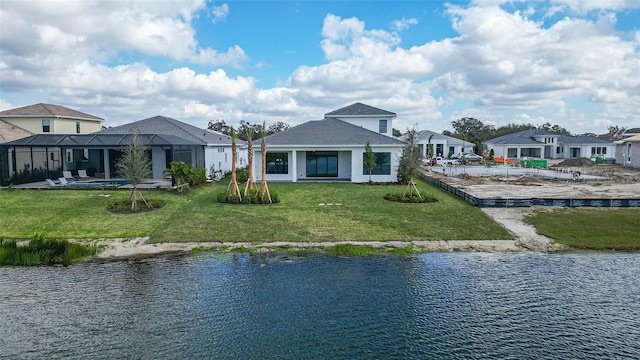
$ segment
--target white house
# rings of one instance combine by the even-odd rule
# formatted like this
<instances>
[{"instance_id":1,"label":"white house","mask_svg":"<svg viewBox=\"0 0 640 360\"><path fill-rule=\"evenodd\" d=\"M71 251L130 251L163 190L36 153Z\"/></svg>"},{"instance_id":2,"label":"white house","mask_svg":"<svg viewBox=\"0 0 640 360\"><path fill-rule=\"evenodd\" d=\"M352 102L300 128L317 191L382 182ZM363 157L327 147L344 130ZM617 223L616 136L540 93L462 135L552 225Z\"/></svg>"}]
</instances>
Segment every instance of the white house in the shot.
<instances>
[{"instance_id":1,"label":"white house","mask_svg":"<svg viewBox=\"0 0 640 360\"><path fill-rule=\"evenodd\" d=\"M613 157L615 153L615 146L612 142L588 136L568 136L543 130L526 130L490 139L484 142L488 151L494 150L494 157L513 158L532 157L536 158L555 159L566 159L595 156L604 157Z\"/></svg>"},{"instance_id":2,"label":"white house","mask_svg":"<svg viewBox=\"0 0 640 360\"><path fill-rule=\"evenodd\" d=\"M424 158L428 157L429 148L428 150L429 139L431 136L431 143L433 150L433 156L440 156L446 158L456 156L461 153L472 152L474 144L471 142L466 141L427 130L423 130L418 133L418 139L417 143L419 148L420 153Z\"/></svg>"},{"instance_id":3,"label":"white house","mask_svg":"<svg viewBox=\"0 0 640 360\"><path fill-rule=\"evenodd\" d=\"M616 163L624 166L628 166L636 168L640 168L640 135L636 135L634 136L630 136L616 142L617 145L616 150L615 159L616 157Z\"/></svg>"},{"instance_id":4,"label":"white house","mask_svg":"<svg viewBox=\"0 0 640 360\"><path fill-rule=\"evenodd\" d=\"M368 141L373 149L376 166L372 172L372 182L397 182L397 168L404 142L391 136L392 122L396 114L359 103L357 103L326 114L324 119L306 122L282 132L267 136L266 172L268 181L287 181L294 182L308 180L329 180L357 182L369 182L369 173L364 167L364 158L365 146ZM262 171L260 146L258 139L254 147L256 151L254 170L256 181L260 181Z\"/></svg>"}]
</instances>

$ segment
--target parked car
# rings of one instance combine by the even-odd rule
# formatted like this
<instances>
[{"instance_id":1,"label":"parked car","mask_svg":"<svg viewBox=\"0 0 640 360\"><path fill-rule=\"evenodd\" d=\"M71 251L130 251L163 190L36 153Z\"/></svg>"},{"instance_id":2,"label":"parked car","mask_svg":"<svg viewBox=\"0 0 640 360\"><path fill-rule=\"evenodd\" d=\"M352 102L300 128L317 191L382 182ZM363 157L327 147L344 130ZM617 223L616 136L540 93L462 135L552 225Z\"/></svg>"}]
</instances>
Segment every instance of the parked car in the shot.
<instances>
[{"instance_id":1,"label":"parked car","mask_svg":"<svg viewBox=\"0 0 640 360\"><path fill-rule=\"evenodd\" d=\"M484 161L484 159L482 156L472 153L464 153L466 154L462 154L461 159L462 161L471 162L479 162L477 163Z\"/></svg>"},{"instance_id":2,"label":"parked car","mask_svg":"<svg viewBox=\"0 0 640 360\"><path fill-rule=\"evenodd\" d=\"M437 158L435 157L431 158L426 158L422 159L423 166L424 165L428 166L430 165L432 166L437 164Z\"/></svg>"}]
</instances>

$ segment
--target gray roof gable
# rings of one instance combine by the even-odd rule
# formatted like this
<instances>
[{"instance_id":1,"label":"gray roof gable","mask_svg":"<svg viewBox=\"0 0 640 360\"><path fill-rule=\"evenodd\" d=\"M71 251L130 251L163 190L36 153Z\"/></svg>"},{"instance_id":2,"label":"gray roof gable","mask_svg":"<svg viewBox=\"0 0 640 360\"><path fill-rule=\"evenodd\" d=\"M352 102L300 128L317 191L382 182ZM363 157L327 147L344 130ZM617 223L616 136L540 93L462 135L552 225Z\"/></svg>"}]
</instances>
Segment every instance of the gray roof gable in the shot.
<instances>
[{"instance_id":1,"label":"gray roof gable","mask_svg":"<svg viewBox=\"0 0 640 360\"><path fill-rule=\"evenodd\" d=\"M326 145L330 146L351 145L364 145L368 141L372 145L390 145L403 146L404 142L337 119L331 118L309 121L279 133L276 133L266 137L267 146L272 145L307 146L317 146Z\"/></svg>"},{"instance_id":2,"label":"gray roof gable","mask_svg":"<svg viewBox=\"0 0 640 360\"><path fill-rule=\"evenodd\" d=\"M164 116L157 116L145 119L126 124L111 128L102 130L97 133L104 134L130 134L136 130L141 134L146 134L169 135L177 137L201 144L222 145L231 145L231 137L227 135L199 128L189 124ZM235 140L240 144L245 144L240 140Z\"/></svg>"},{"instance_id":3,"label":"gray roof gable","mask_svg":"<svg viewBox=\"0 0 640 360\"><path fill-rule=\"evenodd\" d=\"M102 122L104 119L88 114L62 106L42 103L35 104L13 109L11 109L0 112L0 116L7 117L15 116L16 117L46 117L57 116L77 119L97 121Z\"/></svg>"},{"instance_id":4,"label":"gray roof gable","mask_svg":"<svg viewBox=\"0 0 640 360\"><path fill-rule=\"evenodd\" d=\"M446 139L449 144L463 144L464 141L460 139L442 134L438 133L428 130L423 130L418 133L418 139L421 140L428 140L431 135L433 135L433 139ZM405 139L407 135L403 135L402 138ZM469 142L467 141L467 143L471 143Z\"/></svg>"},{"instance_id":5,"label":"gray roof gable","mask_svg":"<svg viewBox=\"0 0 640 360\"><path fill-rule=\"evenodd\" d=\"M523 145L530 144L545 144L542 142L538 141L534 139L534 136L561 136L560 134L551 132L546 130L540 130L537 129L533 130L526 130L490 139L485 142L487 144L519 144Z\"/></svg>"},{"instance_id":6,"label":"gray roof gable","mask_svg":"<svg viewBox=\"0 0 640 360\"><path fill-rule=\"evenodd\" d=\"M359 116L363 117L368 116L372 116L395 117L396 115L395 113L384 110L360 103L354 103L354 104L335 110L325 114L325 118L329 117L352 116Z\"/></svg>"},{"instance_id":7,"label":"gray roof gable","mask_svg":"<svg viewBox=\"0 0 640 360\"><path fill-rule=\"evenodd\" d=\"M124 146L130 143L133 135L131 134L106 134L95 133L91 134L38 134L0 145L3 146L15 146L52 147L80 147L93 148L116 147ZM192 146L199 145L199 143L190 141L185 139L170 135L139 134L139 138L143 145L150 146L183 145Z\"/></svg>"},{"instance_id":8,"label":"gray roof gable","mask_svg":"<svg viewBox=\"0 0 640 360\"><path fill-rule=\"evenodd\" d=\"M534 137L545 136L553 136L557 137L560 144L611 144L611 142L593 137L585 136L569 136L556 133L545 130L527 130L501 136L496 138L490 139L485 142L486 144L503 145L513 144L520 145L544 145L545 143L534 139Z\"/></svg>"}]
</instances>

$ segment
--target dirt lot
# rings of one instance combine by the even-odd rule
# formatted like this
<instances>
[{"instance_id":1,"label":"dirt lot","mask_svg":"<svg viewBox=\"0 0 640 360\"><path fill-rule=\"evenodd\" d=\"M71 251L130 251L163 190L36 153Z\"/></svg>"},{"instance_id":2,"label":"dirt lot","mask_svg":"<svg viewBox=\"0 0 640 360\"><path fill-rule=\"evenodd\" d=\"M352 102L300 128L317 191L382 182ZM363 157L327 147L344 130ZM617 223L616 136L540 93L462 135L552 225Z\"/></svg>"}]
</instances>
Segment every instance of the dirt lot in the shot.
<instances>
[{"instance_id":1,"label":"dirt lot","mask_svg":"<svg viewBox=\"0 0 640 360\"><path fill-rule=\"evenodd\" d=\"M482 174L483 169L468 166L463 173L451 176L442 176L438 168L434 168L430 175L439 177L450 184L461 188L471 195L480 198L531 198L535 197L558 198L640 198L640 169L636 169L613 164L596 164L588 160L573 159L562 163L558 162L550 163L550 169L563 174L579 174L575 180L549 177L547 171L545 176L538 176L533 170L525 174L516 172L521 169L511 167L505 168L503 173L496 173L494 168L490 174ZM510 169L516 175L509 174ZM595 181L591 176L598 177Z\"/></svg>"}]
</instances>

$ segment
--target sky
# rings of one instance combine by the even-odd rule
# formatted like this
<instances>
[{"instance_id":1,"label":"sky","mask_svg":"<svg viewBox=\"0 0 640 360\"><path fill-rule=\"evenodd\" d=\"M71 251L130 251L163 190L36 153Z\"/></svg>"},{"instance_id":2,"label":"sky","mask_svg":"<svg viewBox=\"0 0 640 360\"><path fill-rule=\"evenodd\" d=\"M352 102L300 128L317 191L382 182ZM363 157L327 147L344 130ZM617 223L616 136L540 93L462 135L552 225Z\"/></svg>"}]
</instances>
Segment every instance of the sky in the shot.
<instances>
[{"instance_id":1,"label":"sky","mask_svg":"<svg viewBox=\"0 0 640 360\"><path fill-rule=\"evenodd\" d=\"M106 119L103 125L114 126L163 114L205 129L210 121L220 119L236 127L240 121L271 124L280 121L293 125L323 118L324 114L359 101L398 114L393 126L403 132L409 127L440 132L452 129L451 122L467 116L497 127L509 124L558 124L573 133L606 133L609 126L640 128L640 0L438 1L267 1L146 0L74 1L0 0L0 111L41 102L62 105Z\"/></svg>"}]
</instances>

